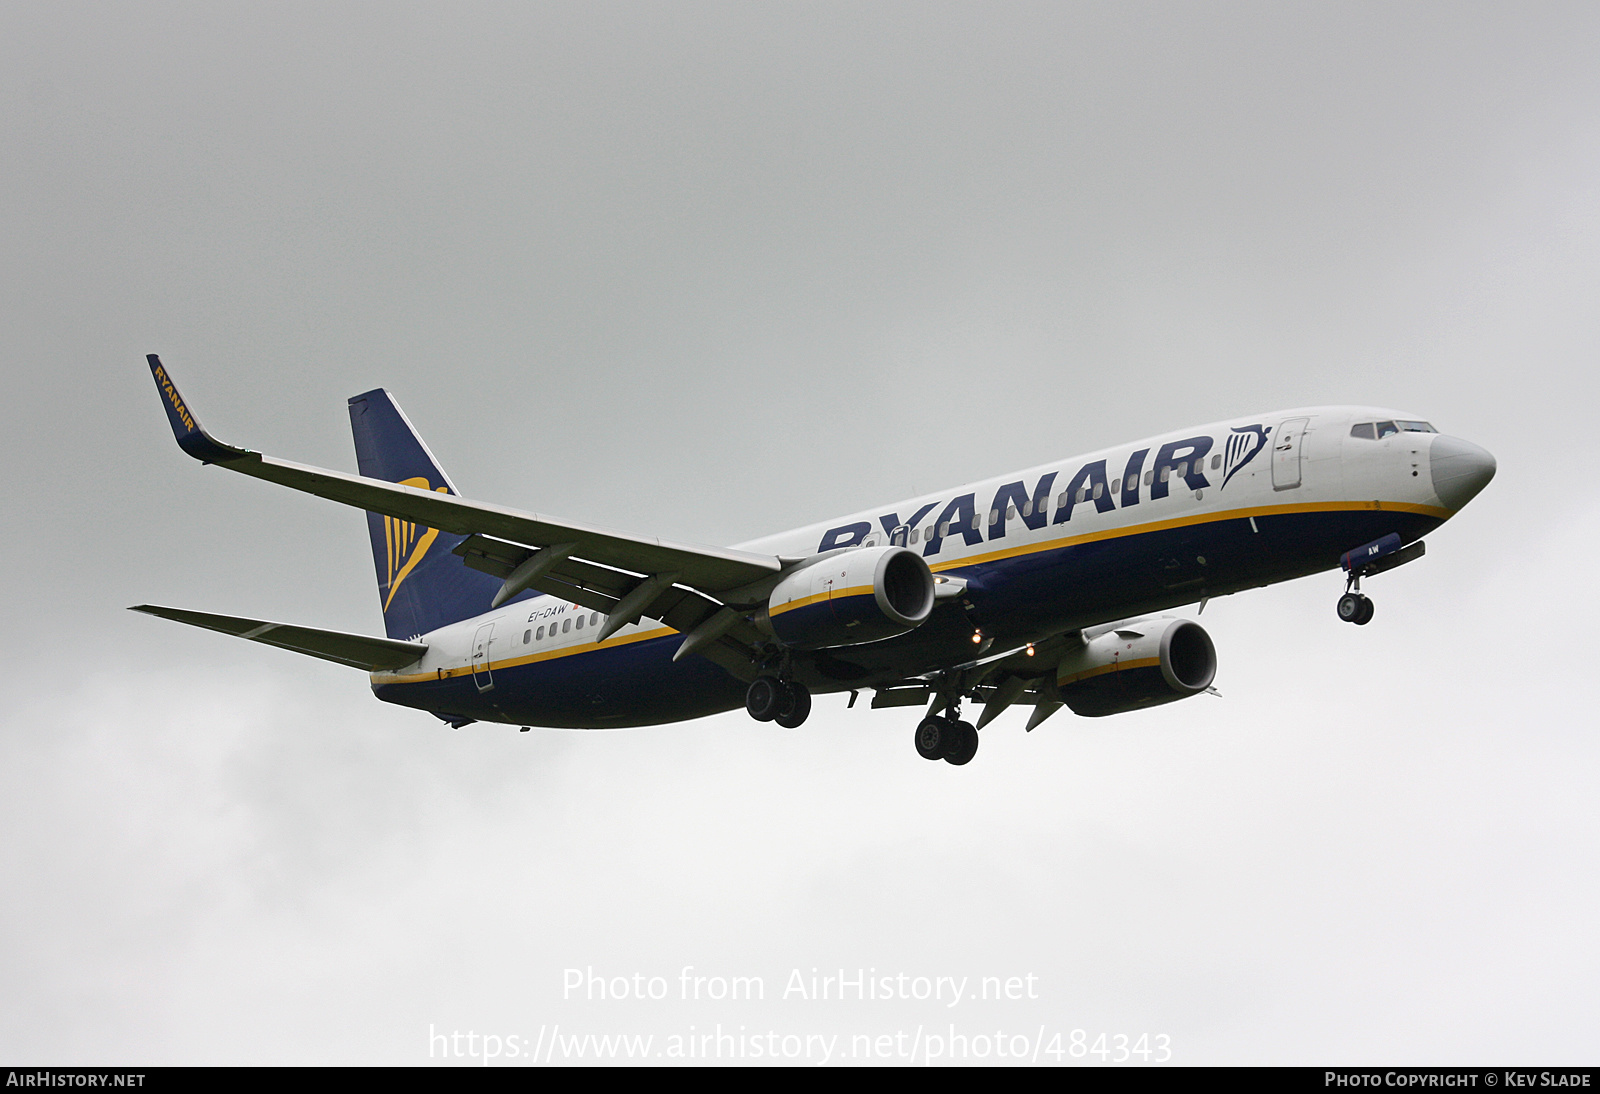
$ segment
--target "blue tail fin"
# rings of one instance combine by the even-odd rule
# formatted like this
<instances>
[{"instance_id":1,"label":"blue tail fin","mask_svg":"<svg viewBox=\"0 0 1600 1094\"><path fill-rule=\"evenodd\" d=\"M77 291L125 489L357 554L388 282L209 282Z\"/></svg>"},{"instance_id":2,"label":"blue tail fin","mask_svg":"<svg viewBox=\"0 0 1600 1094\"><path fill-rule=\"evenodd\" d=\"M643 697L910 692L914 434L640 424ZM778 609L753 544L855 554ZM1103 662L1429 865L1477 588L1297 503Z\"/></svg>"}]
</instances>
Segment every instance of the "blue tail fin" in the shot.
<instances>
[{"instance_id":1,"label":"blue tail fin","mask_svg":"<svg viewBox=\"0 0 1600 1094\"><path fill-rule=\"evenodd\" d=\"M501 583L490 575L468 568L451 551L464 537L369 512L367 517L387 636L403 640L487 611ZM458 493L396 402L382 388L349 398L348 402L359 473L366 477L454 495Z\"/></svg>"}]
</instances>

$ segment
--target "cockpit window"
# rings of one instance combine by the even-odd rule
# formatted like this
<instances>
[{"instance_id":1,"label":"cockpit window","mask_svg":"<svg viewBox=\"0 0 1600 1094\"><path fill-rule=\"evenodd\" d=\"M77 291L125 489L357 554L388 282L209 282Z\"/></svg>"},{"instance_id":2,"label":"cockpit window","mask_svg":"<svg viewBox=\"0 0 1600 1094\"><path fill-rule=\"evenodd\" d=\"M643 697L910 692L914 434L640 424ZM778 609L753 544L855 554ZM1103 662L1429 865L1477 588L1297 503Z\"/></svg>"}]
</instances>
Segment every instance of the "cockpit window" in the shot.
<instances>
[{"instance_id":1,"label":"cockpit window","mask_svg":"<svg viewBox=\"0 0 1600 1094\"><path fill-rule=\"evenodd\" d=\"M1389 436L1397 434L1399 430L1395 423L1391 421L1383 421L1376 423L1377 427L1378 439L1382 439Z\"/></svg>"},{"instance_id":2,"label":"cockpit window","mask_svg":"<svg viewBox=\"0 0 1600 1094\"><path fill-rule=\"evenodd\" d=\"M1352 437L1371 440L1376 438L1375 427L1373 422L1354 424L1350 432Z\"/></svg>"},{"instance_id":3,"label":"cockpit window","mask_svg":"<svg viewBox=\"0 0 1600 1094\"><path fill-rule=\"evenodd\" d=\"M1401 431L1407 432L1436 433L1437 431L1430 423L1419 421L1401 421L1397 423Z\"/></svg>"}]
</instances>

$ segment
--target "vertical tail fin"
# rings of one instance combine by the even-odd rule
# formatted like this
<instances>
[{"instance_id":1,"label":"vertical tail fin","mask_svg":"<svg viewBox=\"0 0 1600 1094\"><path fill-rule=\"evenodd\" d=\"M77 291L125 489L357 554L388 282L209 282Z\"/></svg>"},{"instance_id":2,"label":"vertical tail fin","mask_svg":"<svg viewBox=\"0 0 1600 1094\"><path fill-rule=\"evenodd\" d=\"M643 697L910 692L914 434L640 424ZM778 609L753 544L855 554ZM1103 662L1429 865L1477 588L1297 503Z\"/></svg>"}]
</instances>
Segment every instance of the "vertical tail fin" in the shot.
<instances>
[{"instance_id":1,"label":"vertical tail fin","mask_svg":"<svg viewBox=\"0 0 1600 1094\"><path fill-rule=\"evenodd\" d=\"M387 636L403 640L487 611L501 583L490 576L466 567L450 551L463 537L368 511L367 518ZM348 404L360 475L416 488L457 495L456 489L394 399L382 388L349 398Z\"/></svg>"}]
</instances>

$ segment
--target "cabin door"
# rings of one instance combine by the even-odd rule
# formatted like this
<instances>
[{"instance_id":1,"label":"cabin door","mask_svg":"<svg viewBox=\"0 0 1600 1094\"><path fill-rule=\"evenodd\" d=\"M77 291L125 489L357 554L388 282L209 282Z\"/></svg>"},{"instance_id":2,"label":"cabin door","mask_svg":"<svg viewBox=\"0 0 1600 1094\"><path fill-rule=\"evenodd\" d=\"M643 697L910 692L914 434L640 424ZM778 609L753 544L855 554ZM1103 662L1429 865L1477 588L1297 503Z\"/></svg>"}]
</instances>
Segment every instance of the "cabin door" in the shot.
<instances>
[{"instance_id":1,"label":"cabin door","mask_svg":"<svg viewBox=\"0 0 1600 1094\"><path fill-rule=\"evenodd\" d=\"M473 678L478 690L483 692L493 688L489 654L494 624L490 623L481 626L477 629L472 648L472 670Z\"/></svg>"},{"instance_id":2,"label":"cabin door","mask_svg":"<svg viewBox=\"0 0 1600 1094\"><path fill-rule=\"evenodd\" d=\"M1309 418L1297 418L1285 421L1278 426L1273 441L1272 473L1274 491L1296 488L1301 485L1301 444Z\"/></svg>"}]
</instances>

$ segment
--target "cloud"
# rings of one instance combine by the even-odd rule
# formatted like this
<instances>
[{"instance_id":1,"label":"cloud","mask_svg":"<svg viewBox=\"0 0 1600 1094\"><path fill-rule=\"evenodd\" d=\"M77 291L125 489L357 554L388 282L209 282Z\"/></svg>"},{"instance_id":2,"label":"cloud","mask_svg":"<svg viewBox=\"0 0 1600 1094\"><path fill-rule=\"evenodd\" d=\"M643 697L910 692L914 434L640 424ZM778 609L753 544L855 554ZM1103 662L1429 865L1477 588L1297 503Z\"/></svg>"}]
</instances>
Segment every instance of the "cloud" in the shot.
<instances>
[{"instance_id":1,"label":"cloud","mask_svg":"<svg viewBox=\"0 0 1600 1094\"><path fill-rule=\"evenodd\" d=\"M1373 582L1382 620L1360 632L1333 619L1330 591L1305 582L1216 602L1202 618L1218 637L1224 694L1121 719L1053 721L1026 737L1016 714L988 728L978 762L960 770L914 757L908 719L821 702L812 723L792 734L733 715L652 730L578 734L475 726L455 733L412 712L373 705L354 673L345 689L303 688L292 669L219 679L195 672L93 673L63 701L32 705L6 748L6 873L30 879L5 908L12 1047L49 1058L307 1061L422 1059L427 1025L534 1036L540 1027L667 1034L695 1025L864 1033L948 1022L1169 1035L1181 1061L1367 1059L1402 1050L1418 1061L1555 1056L1581 1046L1594 1017L1595 826L1586 783L1598 746L1574 729L1587 712L1562 688L1536 688L1538 711L1524 712L1520 677L1483 672L1474 621L1532 609L1563 672L1588 616L1525 600L1505 572L1490 572L1452 604L1449 584L1424 577L1409 595L1399 575ZM1037 1002L964 1004L782 999L790 975L908 974L1037 978ZM670 982L671 999L604 1003L563 994L568 969ZM679 999L683 967L702 977L761 976L768 998L743 1005ZM1594 511L1559 526L1530 556L1553 564L1600 529Z\"/></svg>"},{"instance_id":2,"label":"cloud","mask_svg":"<svg viewBox=\"0 0 1600 1094\"><path fill-rule=\"evenodd\" d=\"M407 1062L427 1059L429 1025L506 1033L736 1026L878 1034L981 1021L1053 1036L1166 1034L1178 1062L1574 1059L1593 1049L1596 1005L1592 583L1581 570L1600 527L1581 485L1595 325L1595 15L1579 7L1438 19L1426 11L970 10L476 9L446 15L328 6L199 19L180 6L113 14L13 3L0 14L5 260L0 285L9 352L6 660L19 682L0 733L0 1049L35 1062ZM724 544L1002 470L1263 406L1352 400L1399 403L1495 451L1500 476L1412 565L1371 582L1378 618L1366 629L1335 622L1333 574L1211 602L1201 619L1217 638L1222 696L1095 722L1062 713L1028 736L1019 710L995 722L966 769L916 759L909 711L845 711L833 696L794 734L731 715L652 730L583 734L443 725L372 701L359 674L125 613L146 600L360 631L378 626L360 515L194 465L173 451L141 358L160 351L217 435L295 460L349 468L343 397L389 386L469 495L645 533ZM1038 977L1039 999L975 1004L781 999L790 973ZM676 978L686 965L705 976L761 975L770 995L760 1002L564 1000L567 969Z\"/></svg>"}]
</instances>

